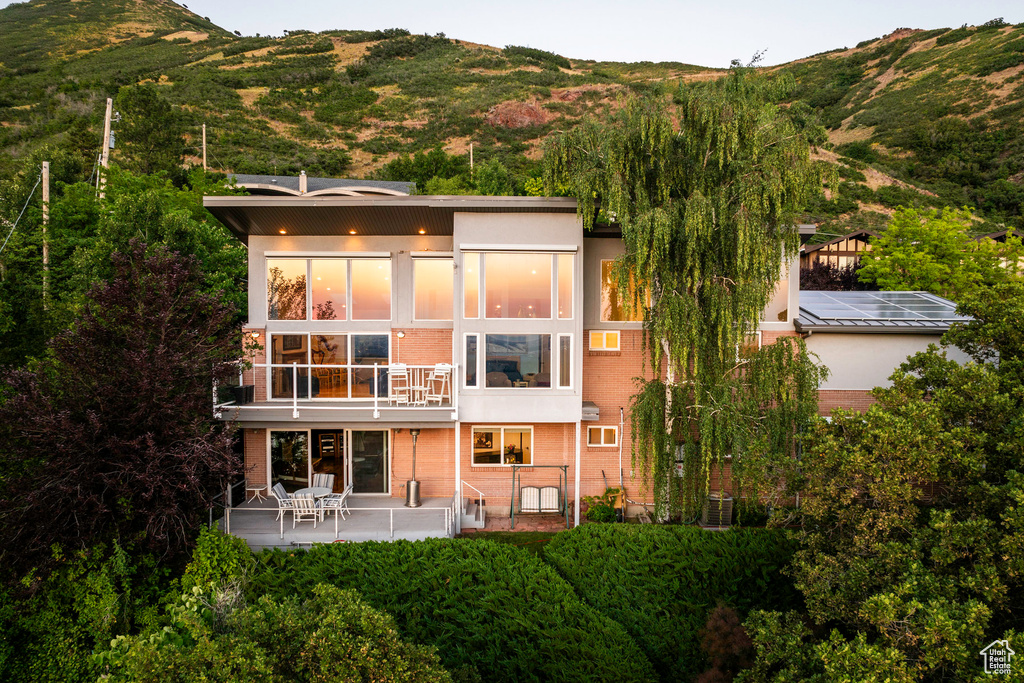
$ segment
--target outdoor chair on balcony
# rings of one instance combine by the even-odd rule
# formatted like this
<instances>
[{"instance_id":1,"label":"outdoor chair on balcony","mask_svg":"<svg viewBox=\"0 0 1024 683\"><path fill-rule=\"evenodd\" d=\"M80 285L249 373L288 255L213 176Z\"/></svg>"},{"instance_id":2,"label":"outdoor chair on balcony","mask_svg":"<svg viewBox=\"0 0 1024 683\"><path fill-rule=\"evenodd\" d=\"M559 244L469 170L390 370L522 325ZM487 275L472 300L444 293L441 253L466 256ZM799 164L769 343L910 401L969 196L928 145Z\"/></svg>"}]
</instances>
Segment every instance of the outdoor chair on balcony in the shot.
<instances>
[{"instance_id":1,"label":"outdoor chair on balcony","mask_svg":"<svg viewBox=\"0 0 1024 683\"><path fill-rule=\"evenodd\" d=\"M451 381L453 366L449 364L439 363L435 365L434 369L429 371L426 378L426 403L434 402L440 405L450 393Z\"/></svg>"},{"instance_id":2,"label":"outdoor chair on balcony","mask_svg":"<svg viewBox=\"0 0 1024 683\"><path fill-rule=\"evenodd\" d=\"M336 540L338 535L338 517L344 520L346 514L351 514L348 504L348 497L352 490L351 484L341 493L333 493L321 498L318 502L320 506L320 511L322 516L328 514L333 511L335 516L335 534Z\"/></svg>"},{"instance_id":3,"label":"outdoor chair on balcony","mask_svg":"<svg viewBox=\"0 0 1024 683\"><path fill-rule=\"evenodd\" d=\"M308 521L312 521L315 529L320 517L320 509L318 508L316 499L311 495L300 494L292 497L293 505L293 530L298 522Z\"/></svg>"},{"instance_id":4,"label":"outdoor chair on balcony","mask_svg":"<svg viewBox=\"0 0 1024 683\"><path fill-rule=\"evenodd\" d=\"M278 482L271 488L271 495L277 500L278 506L278 512L277 521L279 521L281 539L283 537L283 521L285 512L294 509L294 500L285 490L282 484Z\"/></svg>"},{"instance_id":5,"label":"outdoor chair on balcony","mask_svg":"<svg viewBox=\"0 0 1024 683\"><path fill-rule=\"evenodd\" d=\"M409 367L405 364L392 364L389 368L390 387L389 402L401 405L409 405L412 401L412 388Z\"/></svg>"},{"instance_id":6,"label":"outdoor chair on balcony","mask_svg":"<svg viewBox=\"0 0 1024 683\"><path fill-rule=\"evenodd\" d=\"M312 487L316 487L327 488L333 492L335 478L335 474L321 473L314 473L312 483Z\"/></svg>"}]
</instances>

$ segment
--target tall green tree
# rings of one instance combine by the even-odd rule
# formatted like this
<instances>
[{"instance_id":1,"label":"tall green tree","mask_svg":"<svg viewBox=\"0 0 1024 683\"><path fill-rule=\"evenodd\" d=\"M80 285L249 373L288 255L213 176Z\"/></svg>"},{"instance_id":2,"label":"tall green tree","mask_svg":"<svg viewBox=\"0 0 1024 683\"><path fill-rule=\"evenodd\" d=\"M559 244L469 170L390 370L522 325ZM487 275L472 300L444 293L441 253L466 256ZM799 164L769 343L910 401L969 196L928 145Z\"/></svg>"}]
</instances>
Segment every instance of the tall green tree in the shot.
<instances>
[{"instance_id":1,"label":"tall green tree","mask_svg":"<svg viewBox=\"0 0 1024 683\"><path fill-rule=\"evenodd\" d=\"M577 200L584 228L591 229L602 214L621 227L625 252L616 265L620 292L635 284L631 308L644 310L648 363L654 378L642 380L632 405L633 456L658 493L658 505L691 514L707 492L713 468L732 454L733 475L755 474L753 455L789 457L795 427L814 413L821 370L810 361L799 339L758 350L748 345L780 280L782 259L792 258L799 246L795 224L798 212L822 181L819 169L809 158L810 144L774 102L792 88L789 80L757 78L740 69L718 82L679 90L676 121L659 100L633 100L610 126L591 121L554 139L545 154L547 188L566 183ZM678 444L682 444L686 477L672 478Z\"/></svg>"},{"instance_id":2,"label":"tall green tree","mask_svg":"<svg viewBox=\"0 0 1024 683\"><path fill-rule=\"evenodd\" d=\"M953 209L920 211L912 208L900 208L894 214L886 230L872 241L872 250L862 256L859 274L861 282L874 282L883 290L927 291L957 301L976 288L990 286L1017 277L1024 262L1024 252L1020 237L1011 237L1002 244L985 239L975 240L970 233L972 218L967 209Z\"/></svg>"},{"instance_id":3,"label":"tall green tree","mask_svg":"<svg viewBox=\"0 0 1024 683\"><path fill-rule=\"evenodd\" d=\"M145 174L163 170L173 174L180 172L185 153L184 128L181 118L153 83L134 86L125 86L120 89L114 105L122 120L114 127L117 146L113 156L123 167Z\"/></svg>"}]
</instances>

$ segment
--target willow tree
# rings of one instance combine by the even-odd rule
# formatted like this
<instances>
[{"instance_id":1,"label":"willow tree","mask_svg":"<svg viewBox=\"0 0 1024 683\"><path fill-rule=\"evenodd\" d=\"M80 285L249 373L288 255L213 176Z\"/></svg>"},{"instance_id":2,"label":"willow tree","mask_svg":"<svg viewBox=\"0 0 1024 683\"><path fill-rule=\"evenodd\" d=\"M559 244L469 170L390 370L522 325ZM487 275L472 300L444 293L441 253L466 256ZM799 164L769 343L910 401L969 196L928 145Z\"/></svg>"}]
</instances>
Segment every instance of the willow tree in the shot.
<instances>
[{"instance_id":1,"label":"willow tree","mask_svg":"<svg viewBox=\"0 0 1024 683\"><path fill-rule=\"evenodd\" d=\"M620 226L625 252L616 262L615 273L620 292L631 291L631 308L644 311L646 378L640 378L631 406L633 460L657 495L658 512L694 513L711 487L715 469L730 457L734 487L761 486L765 473L780 465L793 453L795 429L816 410L816 392L823 370L810 361L800 339L793 338L757 349L757 326L781 279L781 264L800 248L795 219L806 200L821 187L821 170L810 158L810 144L775 103L793 85L785 79L753 77L738 70L717 82L679 89L674 116L660 99L634 99L608 124L590 121L553 139L545 153L545 184L571 187L585 230L604 219ZM678 459L684 462L682 478L672 476Z\"/></svg>"}]
</instances>

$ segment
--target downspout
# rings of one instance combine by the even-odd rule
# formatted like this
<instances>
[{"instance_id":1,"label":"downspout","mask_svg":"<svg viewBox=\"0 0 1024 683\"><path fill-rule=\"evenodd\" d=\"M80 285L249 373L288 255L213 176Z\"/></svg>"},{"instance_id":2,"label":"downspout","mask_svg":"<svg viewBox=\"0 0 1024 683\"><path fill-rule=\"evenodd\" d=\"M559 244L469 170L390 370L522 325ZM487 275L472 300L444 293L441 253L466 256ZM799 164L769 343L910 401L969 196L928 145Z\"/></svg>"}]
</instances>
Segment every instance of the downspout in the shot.
<instances>
[{"instance_id":1,"label":"downspout","mask_svg":"<svg viewBox=\"0 0 1024 683\"><path fill-rule=\"evenodd\" d=\"M581 433L581 420L577 420L575 424L575 492L574 527L578 527L580 523L580 481L581 445L580 441Z\"/></svg>"}]
</instances>

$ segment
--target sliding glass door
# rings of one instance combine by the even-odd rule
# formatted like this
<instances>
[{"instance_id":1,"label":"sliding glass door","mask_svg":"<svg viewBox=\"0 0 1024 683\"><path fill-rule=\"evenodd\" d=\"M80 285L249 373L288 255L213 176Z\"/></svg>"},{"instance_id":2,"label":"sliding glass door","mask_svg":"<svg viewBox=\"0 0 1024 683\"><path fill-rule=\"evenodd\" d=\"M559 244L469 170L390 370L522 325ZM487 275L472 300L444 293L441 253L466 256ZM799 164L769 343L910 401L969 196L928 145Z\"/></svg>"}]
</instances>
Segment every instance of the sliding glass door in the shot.
<instances>
[{"instance_id":1,"label":"sliding glass door","mask_svg":"<svg viewBox=\"0 0 1024 683\"><path fill-rule=\"evenodd\" d=\"M350 446L353 493L380 494L389 494L388 432L380 430L350 430Z\"/></svg>"}]
</instances>

